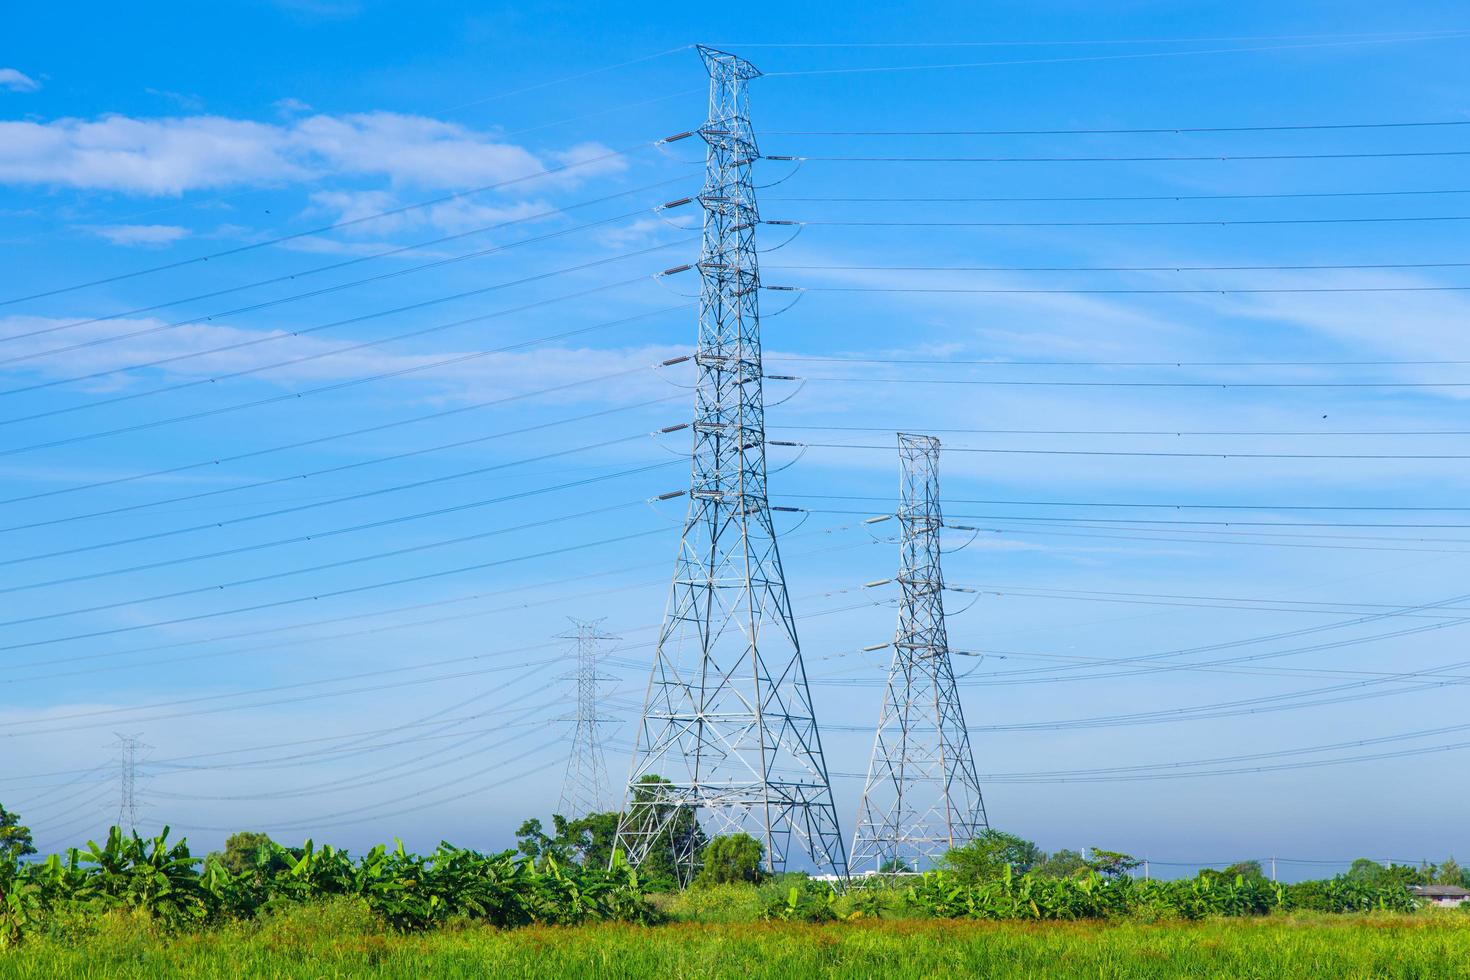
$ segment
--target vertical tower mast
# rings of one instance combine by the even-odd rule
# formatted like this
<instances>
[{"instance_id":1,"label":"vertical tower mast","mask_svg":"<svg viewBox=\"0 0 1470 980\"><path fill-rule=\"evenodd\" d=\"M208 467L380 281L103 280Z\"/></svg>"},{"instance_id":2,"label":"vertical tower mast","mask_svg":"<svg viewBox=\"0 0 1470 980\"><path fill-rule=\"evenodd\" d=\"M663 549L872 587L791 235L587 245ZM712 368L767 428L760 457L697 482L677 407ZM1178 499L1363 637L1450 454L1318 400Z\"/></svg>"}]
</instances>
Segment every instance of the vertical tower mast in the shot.
<instances>
[{"instance_id":1,"label":"vertical tower mast","mask_svg":"<svg viewBox=\"0 0 1470 980\"><path fill-rule=\"evenodd\" d=\"M681 876L687 881L696 867L700 830L712 835L745 831L763 842L768 870L784 869L794 842L817 869L846 875L846 860L767 498L758 295L760 284L754 233L759 221L750 165L759 154L749 120L747 82L760 72L731 53L699 48L711 80L708 119L700 133L707 145L706 181L699 199L704 212L696 394L689 507L638 736L618 843L636 866L655 848L672 847Z\"/></svg>"},{"instance_id":2,"label":"vertical tower mast","mask_svg":"<svg viewBox=\"0 0 1470 980\"><path fill-rule=\"evenodd\" d=\"M900 572L901 604L893 656L853 842L852 859L854 870L924 870L951 848L966 844L988 825L950 657L943 604L944 583L941 565L941 530L943 526L938 483L939 441L931 436L898 434L902 472L899 516L902 531Z\"/></svg>"},{"instance_id":3,"label":"vertical tower mast","mask_svg":"<svg viewBox=\"0 0 1470 980\"><path fill-rule=\"evenodd\" d=\"M577 647L577 667L575 676L577 691L576 725L562 792L557 812L572 820L607 809L609 792L606 765L599 724L608 720L600 714L601 702L599 683L602 679L597 670L599 641L617 639L598 630L598 621L575 621L575 630L562 637L576 640Z\"/></svg>"},{"instance_id":4,"label":"vertical tower mast","mask_svg":"<svg viewBox=\"0 0 1470 980\"><path fill-rule=\"evenodd\" d=\"M125 833L136 830L137 824L136 776L137 752L141 745L137 736L116 733L119 756L119 808L117 820L117 826Z\"/></svg>"}]
</instances>

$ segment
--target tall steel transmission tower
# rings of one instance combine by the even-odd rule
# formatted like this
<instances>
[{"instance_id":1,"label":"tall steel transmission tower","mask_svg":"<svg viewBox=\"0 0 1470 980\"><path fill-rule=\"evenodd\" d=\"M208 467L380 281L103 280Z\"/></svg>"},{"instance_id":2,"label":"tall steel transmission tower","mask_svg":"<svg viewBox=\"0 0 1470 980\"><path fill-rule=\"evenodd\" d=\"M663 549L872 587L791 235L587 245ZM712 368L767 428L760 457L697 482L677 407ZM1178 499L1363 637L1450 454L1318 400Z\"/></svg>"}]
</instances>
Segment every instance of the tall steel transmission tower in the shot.
<instances>
[{"instance_id":1,"label":"tall steel transmission tower","mask_svg":"<svg viewBox=\"0 0 1470 980\"><path fill-rule=\"evenodd\" d=\"M138 749L144 747L137 736L115 733L117 741L119 772L119 805L116 825L125 832L136 831L137 823L136 776Z\"/></svg>"},{"instance_id":2,"label":"tall steel transmission tower","mask_svg":"<svg viewBox=\"0 0 1470 980\"><path fill-rule=\"evenodd\" d=\"M767 870L784 870L794 844L817 869L846 875L846 858L767 499L756 227L760 223L750 165L759 155L749 118L747 82L760 74L751 64L727 52L699 48L711 80L708 119L699 134L707 144L706 180L699 199L704 212L696 392L689 505L639 730L618 842L632 864L642 863L655 848L671 847L681 876L687 881L698 865L696 819L711 836L745 831L763 842Z\"/></svg>"},{"instance_id":3,"label":"tall steel transmission tower","mask_svg":"<svg viewBox=\"0 0 1470 980\"><path fill-rule=\"evenodd\" d=\"M574 621L574 630L561 637L575 640L577 647L577 666L575 676L577 692L576 728L557 813L572 820L608 809L609 789L606 765L599 724L611 720L601 715L600 681L607 679L598 674L599 645L601 641L619 639L598 629L599 621Z\"/></svg>"},{"instance_id":4,"label":"tall steel transmission tower","mask_svg":"<svg viewBox=\"0 0 1470 980\"><path fill-rule=\"evenodd\" d=\"M923 870L952 847L961 846L989 827L951 663L943 603L944 582L941 565L941 513L938 478L939 441L931 436L898 434L902 471L899 516L901 525L900 612L889 674L854 837L852 856L854 870Z\"/></svg>"}]
</instances>

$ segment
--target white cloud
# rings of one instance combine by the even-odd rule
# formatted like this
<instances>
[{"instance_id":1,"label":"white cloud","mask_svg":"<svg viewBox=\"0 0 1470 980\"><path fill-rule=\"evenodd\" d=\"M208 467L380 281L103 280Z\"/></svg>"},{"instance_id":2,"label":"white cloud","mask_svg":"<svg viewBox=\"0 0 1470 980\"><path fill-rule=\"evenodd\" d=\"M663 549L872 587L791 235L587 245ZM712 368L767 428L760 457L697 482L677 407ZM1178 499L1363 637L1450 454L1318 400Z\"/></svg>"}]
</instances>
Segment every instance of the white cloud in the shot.
<instances>
[{"instance_id":1,"label":"white cloud","mask_svg":"<svg viewBox=\"0 0 1470 980\"><path fill-rule=\"evenodd\" d=\"M16 69L8 68L0 68L0 87L13 92L33 92L39 90L40 84L30 77Z\"/></svg>"},{"instance_id":2,"label":"white cloud","mask_svg":"<svg viewBox=\"0 0 1470 980\"><path fill-rule=\"evenodd\" d=\"M183 227L171 225L126 225L107 225L90 227L88 230L114 244L127 246L158 247L170 244L189 235L189 231Z\"/></svg>"},{"instance_id":3,"label":"white cloud","mask_svg":"<svg viewBox=\"0 0 1470 980\"><path fill-rule=\"evenodd\" d=\"M0 182L118 191L146 195L177 195L191 190L312 179L328 175L351 177L385 177L396 185L430 188L463 187L499 183L568 163L593 159L607 150L589 143L539 157L529 150L467 127L419 116L376 112L334 116L320 114L276 124L208 115L141 119L118 115L92 120L68 118L42 123L23 121L0 122ZM584 166L554 180L565 183L623 169L627 164L617 157Z\"/></svg>"},{"instance_id":4,"label":"white cloud","mask_svg":"<svg viewBox=\"0 0 1470 980\"><path fill-rule=\"evenodd\" d=\"M368 224L344 229L345 233L381 235L401 229L428 226L455 232L484 227L539 215L551 216L559 212L552 204L538 201L525 201L503 206L483 204L469 198L459 198L438 204L386 216ZM337 222L353 221L394 209L402 202L389 191L374 190L370 191L326 191L312 194L310 200L317 209L330 213Z\"/></svg>"},{"instance_id":5,"label":"white cloud","mask_svg":"<svg viewBox=\"0 0 1470 980\"><path fill-rule=\"evenodd\" d=\"M16 383L23 377L56 378L93 373L208 351L148 370L96 379L89 390L103 392L167 381L219 376L295 360L301 362L260 371L255 380L287 387L342 380L388 372L408 372L400 383L416 384L432 400L478 399L548 387L651 364L684 352L684 348L661 346L616 349L551 347L518 352L466 356L466 352L451 350L403 352L368 346L335 354L352 343L345 339L291 335L286 329L253 329L201 323L18 361L4 369ZM127 318L88 324L57 334L37 333L73 320L14 314L0 319L0 336L18 338L5 346L7 357L20 357L164 326L166 321L155 318ZM674 391L653 371L621 380L615 386L619 399L636 390L656 395ZM566 401L602 400L609 392L592 387L568 391ZM255 342L232 350L215 349Z\"/></svg>"},{"instance_id":6,"label":"white cloud","mask_svg":"<svg viewBox=\"0 0 1470 980\"><path fill-rule=\"evenodd\" d=\"M271 105L284 115L293 115L311 111L311 105L302 100L292 97L286 97L277 100Z\"/></svg>"}]
</instances>

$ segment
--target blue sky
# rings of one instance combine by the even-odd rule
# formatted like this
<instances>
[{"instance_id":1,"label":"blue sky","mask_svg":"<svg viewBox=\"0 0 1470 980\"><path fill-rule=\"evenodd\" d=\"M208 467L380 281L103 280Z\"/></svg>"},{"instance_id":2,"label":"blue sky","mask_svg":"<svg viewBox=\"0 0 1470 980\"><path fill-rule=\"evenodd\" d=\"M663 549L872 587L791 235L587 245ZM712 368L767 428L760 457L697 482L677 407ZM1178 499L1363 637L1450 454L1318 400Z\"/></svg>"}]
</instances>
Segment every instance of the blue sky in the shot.
<instances>
[{"instance_id":1,"label":"blue sky","mask_svg":"<svg viewBox=\"0 0 1470 980\"><path fill-rule=\"evenodd\" d=\"M1464 409L1465 237L1463 126L1025 135L1013 132L1467 122L1464 27L1455 6L1119 4L945 5L862 13L823 4L636 13L595 7L287 2L157 6L146 22L105 5L14 11L0 61L0 426L1 801L30 818L49 847L95 832L115 813L114 732L145 741L146 822L168 822L210 845L238 826L362 845L391 836L499 848L524 816L549 813L559 793L571 708L566 617L601 619L609 632L609 769L622 773L683 508L645 501L687 483L686 435L648 436L689 416L688 374L650 367L690 349L696 279L653 274L694 259L697 210L655 208L698 190L699 141L651 144L702 122L705 78L691 42L728 44L769 74L751 87L763 151L802 157L1107 157L1106 162L761 162L763 217L808 223L762 229L765 283L809 290L767 293L765 334L769 371L809 380L768 386L770 438L871 448L772 449L772 502L813 512L784 518L783 551L846 834L850 833L886 656L856 652L892 635L892 594L861 585L893 574L897 547L860 526L896 494L895 429L939 433L947 513L986 531L946 557L948 581L980 592L953 596L952 646L988 655L958 664L991 821L1050 847L1111 846L1165 861L1467 854L1461 730L1317 753L1299 750L1463 724L1466 465ZM1409 749L1403 757L1195 777L1095 780L1102 768L1250 769ZM1009 131L991 136L818 135L882 131Z\"/></svg>"}]
</instances>

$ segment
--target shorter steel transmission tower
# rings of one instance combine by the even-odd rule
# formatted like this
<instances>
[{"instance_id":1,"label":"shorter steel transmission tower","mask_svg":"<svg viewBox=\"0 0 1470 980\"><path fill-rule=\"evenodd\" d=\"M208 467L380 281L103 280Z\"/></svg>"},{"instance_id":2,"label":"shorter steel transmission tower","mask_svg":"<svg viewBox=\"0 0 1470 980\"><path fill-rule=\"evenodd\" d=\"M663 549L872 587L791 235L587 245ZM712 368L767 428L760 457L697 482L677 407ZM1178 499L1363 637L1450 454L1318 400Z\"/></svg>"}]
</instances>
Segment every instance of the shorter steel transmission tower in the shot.
<instances>
[{"instance_id":1,"label":"shorter steel transmission tower","mask_svg":"<svg viewBox=\"0 0 1470 980\"><path fill-rule=\"evenodd\" d=\"M117 826L125 832L135 831L137 826L136 773L138 749L146 747L139 740L138 736L115 733L117 741L119 772L119 802Z\"/></svg>"},{"instance_id":2,"label":"shorter steel transmission tower","mask_svg":"<svg viewBox=\"0 0 1470 980\"><path fill-rule=\"evenodd\" d=\"M898 434L901 463L901 564L897 580L901 589L901 605L890 670L852 848L853 871L924 870L951 848L966 844L988 825L949 652L943 601L944 583L941 566L941 514L938 480L939 441L931 436Z\"/></svg>"},{"instance_id":3,"label":"shorter steel transmission tower","mask_svg":"<svg viewBox=\"0 0 1470 980\"><path fill-rule=\"evenodd\" d=\"M573 621L575 629L561 637L575 640L577 645L577 667L575 675L577 694L576 725L562 792L557 812L568 819L575 819L608 809L609 790L606 765L599 724L613 720L600 715L601 698L599 682L608 679L598 674L598 642L619 639L598 629L600 621Z\"/></svg>"}]
</instances>

